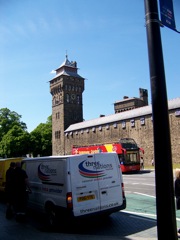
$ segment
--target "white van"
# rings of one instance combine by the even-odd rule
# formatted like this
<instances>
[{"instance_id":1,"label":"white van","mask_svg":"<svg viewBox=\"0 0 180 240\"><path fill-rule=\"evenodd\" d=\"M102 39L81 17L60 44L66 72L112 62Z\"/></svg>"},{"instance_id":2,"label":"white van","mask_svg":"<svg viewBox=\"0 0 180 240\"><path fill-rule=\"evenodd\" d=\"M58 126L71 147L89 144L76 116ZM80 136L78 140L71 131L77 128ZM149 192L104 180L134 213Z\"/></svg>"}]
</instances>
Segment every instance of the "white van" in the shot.
<instances>
[{"instance_id":1,"label":"white van","mask_svg":"<svg viewBox=\"0 0 180 240\"><path fill-rule=\"evenodd\" d=\"M22 162L23 169L26 170L29 180L32 192L29 196L29 207L35 209L40 210L47 213L51 226L55 223L58 214L66 216L78 217L104 213L109 214L126 208L126 200L125 196L121 170L120 170L118 157L116 153L99 153L95 154L74 155L62 156L55 156L34 158L24 159Z\"/></svg>"}]
</instances>

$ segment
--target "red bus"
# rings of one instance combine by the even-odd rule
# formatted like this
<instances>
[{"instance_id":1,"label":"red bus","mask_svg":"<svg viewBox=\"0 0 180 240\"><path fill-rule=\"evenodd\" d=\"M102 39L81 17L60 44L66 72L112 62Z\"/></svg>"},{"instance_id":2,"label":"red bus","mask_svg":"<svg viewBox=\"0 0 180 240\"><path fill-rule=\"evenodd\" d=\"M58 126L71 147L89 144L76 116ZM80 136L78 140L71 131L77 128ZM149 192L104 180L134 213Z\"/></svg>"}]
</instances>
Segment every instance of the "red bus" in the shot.
<instances>
[{"instance_id":1,"label":"red bus","mask_svg":"<svg viewBox=\"0 0 180 240\"><path fill-rule=\"evenodd\" d=\"M116 152L118 155L122 172L124 173L127 172L132 172L139 171L140 169L140 159L144 151L141 147L140 149L134 139L130 138L122 138L117 142L101 144L84 146L78 146L74 145L72 148L72 153L73 155L80 154L94 153L105 152Z\"/></svg>"}]
</instances>

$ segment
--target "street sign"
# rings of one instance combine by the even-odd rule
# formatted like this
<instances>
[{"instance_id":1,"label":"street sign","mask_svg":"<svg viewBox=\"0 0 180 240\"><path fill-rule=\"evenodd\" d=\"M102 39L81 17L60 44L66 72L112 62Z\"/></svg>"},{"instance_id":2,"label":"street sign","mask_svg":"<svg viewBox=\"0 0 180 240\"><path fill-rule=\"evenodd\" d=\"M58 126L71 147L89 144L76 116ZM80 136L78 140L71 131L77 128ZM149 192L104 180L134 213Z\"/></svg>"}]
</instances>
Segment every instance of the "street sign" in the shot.
<instances>
[{"instance_id":1,"label":"street sign","mask_svg":"<svg viewBox=\"0 0 180 240\"><path fill-rule=\"evenodd\" d=\"M176 28L175 20L174 16L173 1L171 0L159 0L160 2L160 10L161 20L162 24L172 29L173 30L177 31Z\"/></svg>"}]
</instances>

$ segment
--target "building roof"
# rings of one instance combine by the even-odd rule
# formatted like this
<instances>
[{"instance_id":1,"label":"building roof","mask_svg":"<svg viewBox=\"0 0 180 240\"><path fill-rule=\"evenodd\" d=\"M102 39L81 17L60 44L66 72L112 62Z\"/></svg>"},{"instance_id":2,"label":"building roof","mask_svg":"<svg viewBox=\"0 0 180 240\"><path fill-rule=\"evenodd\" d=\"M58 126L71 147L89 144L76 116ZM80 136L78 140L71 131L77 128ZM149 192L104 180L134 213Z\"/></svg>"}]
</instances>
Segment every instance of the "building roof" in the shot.
<instances>
[{"instance_id":1,"label":"building roof","mask_svg":"<svg viewBox=\"0 0 180 240\"><path fill-rule=\"evenodd\" d=\"M143 107L137 108L130 110L114 114L101 117L95 119L89 120L74 124L70 125L65 131L65 133L82 129L86 129L87 128L110 123L120 121L127 119L136 118L134 117L139 117L152 114L152 105L148 105ZM174 98L176 99L169 100L168 103L168 109L170 110L180 108L180 98Z\"/></svg>"},{"instance_id":2,"label":"building roof","mask_svg":"<svg viewBox=\"0 0 180 240\"><path fill-rule=\"evenodd\" d=\"M114 104L125 102L130 101L134 101L132 100L136 99L144 101L142 99L135 97L130 97L132 98L126 97L128 98L125 98L121 100L115 101Z\"/></svg>"},{"instance_id":3,"label":"building roof","mask_svg":"<svg viewBox=\"0 0 180 240\"><path fill-rule=\"evenodd\" d=\"M64 69L61 70L63 71L61 71L57 74L56 74L54 78L49 81L51 81L56 78L63 75L68 76L82 78L83 80L83 77L82 77L78 74L77 73L68 71Z\"/></svg>"},{"instance_id":4,"label":"building roof","mask_svg":"<svg viewBox=\"0 0 180 240\"><path fill-rule=\"evenodd\" d=\"M76 63L75 61L71 61L71 63L68 59L68 57L67 54L64 61L60 66L60 67L55 70L61 69L60 68L65 66L75 68L77 68Z\"/></svg>"},{"instance_id":5,"label":"building roof","mask_svg":"<svg viewBox=\"0 0 180 240\"><path fill-rule=\"evenodd\" d=\"M56 72L56 73L55 77L50 80L51 81L62 75L75 77L82 78L77 72L77 63L75 61L71 61L71 63L68 59L68 57L66 54L66 57L64 61L60 66L60 67L55 70Z\"/></svg>"}]
</instances>

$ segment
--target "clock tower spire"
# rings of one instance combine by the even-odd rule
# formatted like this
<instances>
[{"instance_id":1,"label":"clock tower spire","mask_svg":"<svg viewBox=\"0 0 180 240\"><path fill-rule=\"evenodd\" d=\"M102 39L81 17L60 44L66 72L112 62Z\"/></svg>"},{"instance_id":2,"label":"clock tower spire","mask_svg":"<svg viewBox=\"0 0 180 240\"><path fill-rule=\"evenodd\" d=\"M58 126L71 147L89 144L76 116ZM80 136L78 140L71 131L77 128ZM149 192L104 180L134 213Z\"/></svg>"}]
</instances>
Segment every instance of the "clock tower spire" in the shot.
<instances>
[{"instance_id":1,"label":"clock tower spire","mask_svg":"<svg viewBox=\"0 0 180 240\"><path fill-rule=\"evenodd\" d=\"M50 92L52 96L52 151L53 155L66 155L65 148L65 144L64 137L65 139L64 131L72 124L84 121L83 120L83 101L82 94L84 90L84 78L79 75L76 61L69 61L66 53L65 61L55 70L56 74L54 78L50 80Z\"/></svg>"}]
</instances>

